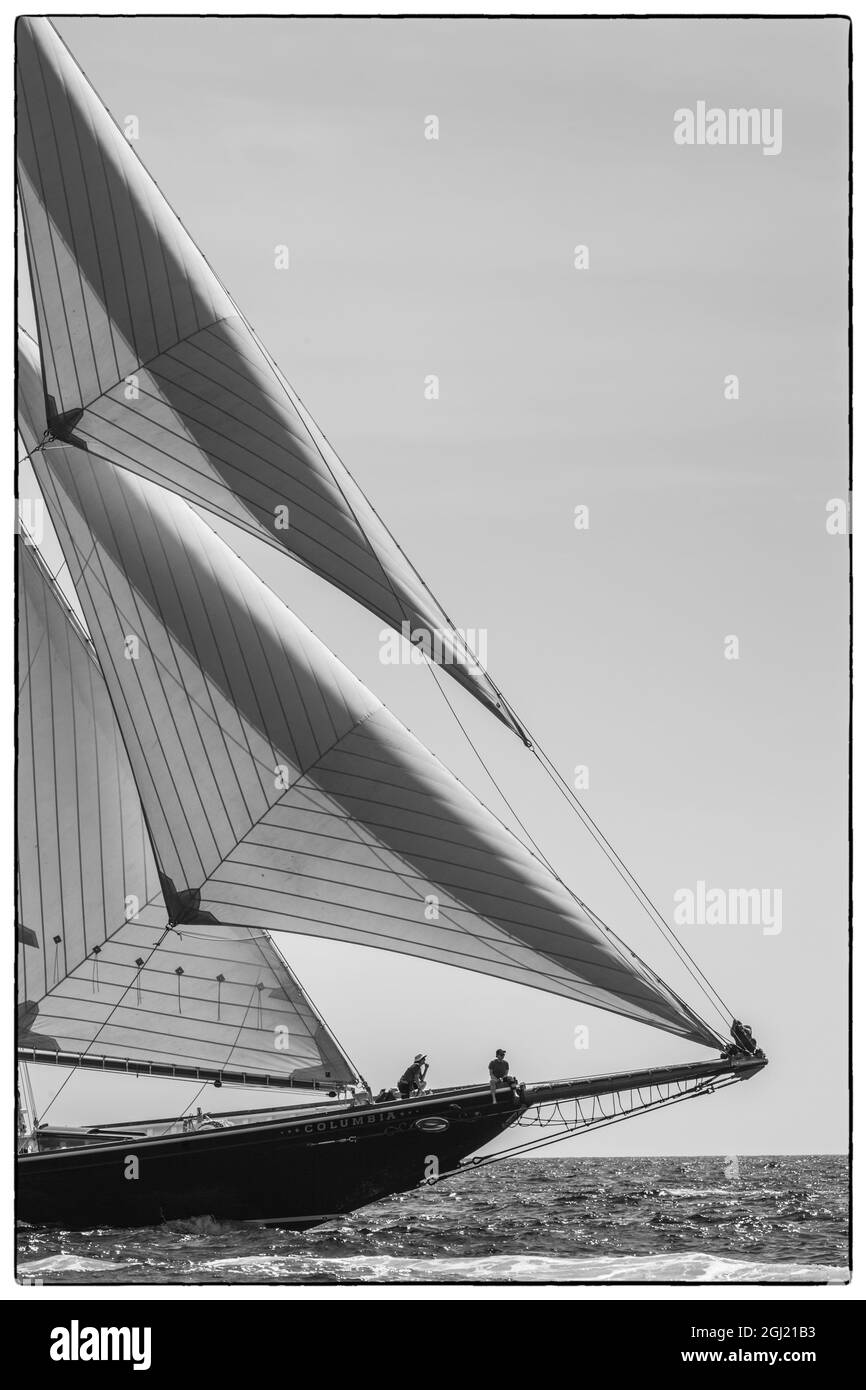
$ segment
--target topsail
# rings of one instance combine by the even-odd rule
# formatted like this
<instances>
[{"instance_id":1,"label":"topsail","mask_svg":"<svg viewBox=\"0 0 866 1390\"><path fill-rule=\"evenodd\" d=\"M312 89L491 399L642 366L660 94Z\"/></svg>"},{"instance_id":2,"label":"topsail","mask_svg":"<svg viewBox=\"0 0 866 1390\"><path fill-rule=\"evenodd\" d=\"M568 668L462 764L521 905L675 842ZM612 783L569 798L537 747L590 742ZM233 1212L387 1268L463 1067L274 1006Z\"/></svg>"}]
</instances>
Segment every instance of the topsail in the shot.
<instances>
[{"instance_id":1,"label":"topsail","mask_svg":"<svg viewBox=\"0 0 866 1390\"><path fill-rule=\"evenodd\" d=\"M21 18L17 27L19 186L42 355L49 428L57 438L74 438L92 453L149 478L282 548L414 641L511 728L519 729L505 702L259 342L46 19Z\"/></svg>"}]
</instances>

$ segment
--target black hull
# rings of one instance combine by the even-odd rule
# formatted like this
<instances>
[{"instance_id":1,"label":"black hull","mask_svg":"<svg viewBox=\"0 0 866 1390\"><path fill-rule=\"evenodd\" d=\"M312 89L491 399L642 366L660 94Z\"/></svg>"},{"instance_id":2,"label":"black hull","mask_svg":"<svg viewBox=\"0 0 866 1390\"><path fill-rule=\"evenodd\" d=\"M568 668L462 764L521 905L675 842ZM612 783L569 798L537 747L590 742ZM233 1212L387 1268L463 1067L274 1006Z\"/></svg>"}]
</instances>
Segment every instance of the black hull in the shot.
<instances>
[{"instance_id":1,"label":"black hull","mask_svg":"<svg viewBox=\"0 0 866 1390\"><path fill-rule=\"evenodd\" d=\"M303 1110L227 1128L151 1137L113 1137L107 1141L82 1133L73 1146L18 1157L16 1216L33 1225L80 1229L139 1226L204 1216L230 1221L248 1221L302 1229L331 1220L390 1194L406 1191L449 1171L508 1128L527 1109L569 1099L599 1097L619 1092L652 1098L659 1088L747 1079L767 1065L762 1054L549 1083L529 1088L518 1100L508 1087L499 1088L495 1101L488 1087L465 1087L392 1104Z\"/></svg>"},{"instance_id":2,"label":"black hull","mask_svg":"<svg viewBox=\"0 0 866 1390\"><path fill-rule=\"evenodd\" d=\"M22 1156L18 1161L16 1217L31 1224L78 1229L138 1226L201 1216L306 1228L334 1218L393 1193L414 1189L437 1170L444 1173L506 1129L521 1113L506 1090L495 1105L488 1092L472 1096L446 1096L319 1117L313 1115L155 1139L137 1139Z\"/></svg>"}]
</instances>

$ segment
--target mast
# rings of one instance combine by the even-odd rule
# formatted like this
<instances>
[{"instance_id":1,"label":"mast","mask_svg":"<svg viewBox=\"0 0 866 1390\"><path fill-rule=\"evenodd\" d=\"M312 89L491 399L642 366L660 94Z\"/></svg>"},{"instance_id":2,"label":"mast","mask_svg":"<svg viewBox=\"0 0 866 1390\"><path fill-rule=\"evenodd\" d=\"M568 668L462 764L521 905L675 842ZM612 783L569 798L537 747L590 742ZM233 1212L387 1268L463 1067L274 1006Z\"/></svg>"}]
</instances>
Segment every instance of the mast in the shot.
<instances>
[{"instance_id":1,"label":"mast","mask_svg":"<svg viewBox=\"0 0 866 1390\"><path fill-rule=\"evenodd\" d=\"M16 1106L17 1143L19 1150L27 1145L29 1136L33 1134L38 1125L38 1116L27 1062L19 1060L17 1069Z\"/></svg>"}]
</instances>

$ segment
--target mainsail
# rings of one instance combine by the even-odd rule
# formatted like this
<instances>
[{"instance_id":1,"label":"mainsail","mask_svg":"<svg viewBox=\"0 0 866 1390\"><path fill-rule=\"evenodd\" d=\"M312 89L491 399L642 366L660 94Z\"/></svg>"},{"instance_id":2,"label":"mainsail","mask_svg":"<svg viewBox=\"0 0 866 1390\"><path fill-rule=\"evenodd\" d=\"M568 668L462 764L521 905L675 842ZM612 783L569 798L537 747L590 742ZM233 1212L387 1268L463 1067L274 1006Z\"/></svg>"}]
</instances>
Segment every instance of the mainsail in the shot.
<instances>
[{"instance_id":1,"label":"mainsail","mask_svg":"<svg viewBox=\"0 0 866 1390\"><path fill-rule=\"evenodd\" d=\"M42 355L49 428L56 437L84 442L90 452L153 480L285 550L415 642L513 730L521 731L506 703L259 342L47 20L22 17L17 26L19 188Z\"/></svg>"},{"instance_id":2,"label":"mainsail","mask_svg":"<svg viewBox=\"0 0 866 1390\"><path fill-rule=\"evenodd\" d=\"M88 642L34 548L18 538L19 715L18 720L18 1041L22 1056L103 1059L128 1062L130 1071L155 1067L170 1074L189 1075L194 1068L237 1076L241 1074L329 1086L357 1078L264 931L230 924L167 930L162 890L136 788L102 675Z\"/></svg>"},{"instance_id":3,"label":"mainsail","mask_svg":"<svg viewBox=\"0 0 866 1390\"><path fill-rule=\"evenodd\" d=\"M714 1047L717 1039L694 1013L613 938L555 876L417 741L284 605L184 501L169 491L72 445L54 441L34 456L34 466L86 618L133 769L173 916L211 914L218 922L323 936L441 961L584 1001Z\"/></svg>"}]
</instances>

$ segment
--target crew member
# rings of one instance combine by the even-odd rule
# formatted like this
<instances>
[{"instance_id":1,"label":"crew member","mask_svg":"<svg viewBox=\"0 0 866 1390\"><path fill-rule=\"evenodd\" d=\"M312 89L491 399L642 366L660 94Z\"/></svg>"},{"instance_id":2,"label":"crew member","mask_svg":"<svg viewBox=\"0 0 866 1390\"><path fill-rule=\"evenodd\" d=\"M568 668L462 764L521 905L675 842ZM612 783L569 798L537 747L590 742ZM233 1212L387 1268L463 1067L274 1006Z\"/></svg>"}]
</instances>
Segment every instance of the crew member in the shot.
<instances>
[{"instance_id":1,"label":"crew member","mask_svg":"<svg viewBox=\"0 0 866 1390\"><path fill-rule=\"evenodd\" d=\"M734 1018L731 1028L731 1034L739 1049L749 1055L754 1055L757 1051L757 1045L750 1027Z\"/></svg>"},{"instance_id":2,"label":"crew member","mask_svg":"<svg viewBox=\"0 0 866 1390\"><path fill-rule=\"evenodd\" d=\"M518 1085L517 1079L509 1074L509 1068L504 1049L497 1049L495 1057L489 1064L490 1086L492 1099L497 1102L496 1087L503 1085L509 1085L515 1098L517 1097Z\"/></svg>"},{"instance_id":3,"label":"crew member","mask_svg":"<svg viewBox=\"0 0 866 1390\"><path fill-rule=\"evenodd\" d=\"M425 1088L425 1081L429 1066L425 1054L416 1054L413 1063L406 1070L398 1081L398 1089L402 1099L407 1099L414 1094L421 1094Z\"/></svg>"}]
</instances>

